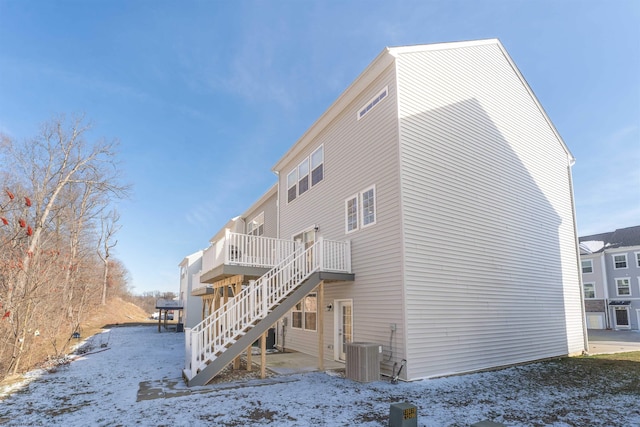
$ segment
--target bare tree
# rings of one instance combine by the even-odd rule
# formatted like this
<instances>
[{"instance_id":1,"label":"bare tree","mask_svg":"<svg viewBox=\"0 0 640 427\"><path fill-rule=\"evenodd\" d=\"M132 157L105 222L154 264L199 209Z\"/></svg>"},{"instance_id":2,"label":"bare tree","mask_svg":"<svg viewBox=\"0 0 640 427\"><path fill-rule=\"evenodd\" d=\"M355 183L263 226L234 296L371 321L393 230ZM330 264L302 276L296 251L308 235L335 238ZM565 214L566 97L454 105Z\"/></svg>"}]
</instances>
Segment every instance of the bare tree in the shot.
<instances>
[{"instance_id":1,"label":"bare tree","mask_svg":"<svg viewBox=\"0 0 640 427\"><path fill-rule=\"evenodd\" d=\"M116 246L118 241L117 240L113 241L113 237L121 227L118 223L120 217L117 211L113 210L101 218L102 231L100 237L97 252L104 265L102 288L102 295L101 304L106 305L107 290L109 274L109 266L110 250Z\"/></svg>"},{"instance_id":2,"label":"bare tree","mask_svg":"<svg viewBox=\"0 0 640 427\"><path fill-rule=\"evenodd\" d=\"M10 339L4 339L3 343L11 344L11 359L7 369L14 373L18 371L22 356L33 339L33 329L38 330L35 316L45 300L60 291L73 299L74 267L79 264L78 249L81 240L79 236L91 228L84 226L95 213L100 211L114 198L126 197L129 188L119 182L116 157L116 142L108 142L101 139L88 143L91 127L81 116L68 121L63 116L43 125L38 136L24 145L5 137L0 138L0 158L3 167L2 176L11 178L17 187L24 188L26 194L25 205L19 213L17 234L9 239L13 259L8 262L17 265L5 282L0 299L8 313L7 320L12 325Z\"/></svg>"}]
</instances>

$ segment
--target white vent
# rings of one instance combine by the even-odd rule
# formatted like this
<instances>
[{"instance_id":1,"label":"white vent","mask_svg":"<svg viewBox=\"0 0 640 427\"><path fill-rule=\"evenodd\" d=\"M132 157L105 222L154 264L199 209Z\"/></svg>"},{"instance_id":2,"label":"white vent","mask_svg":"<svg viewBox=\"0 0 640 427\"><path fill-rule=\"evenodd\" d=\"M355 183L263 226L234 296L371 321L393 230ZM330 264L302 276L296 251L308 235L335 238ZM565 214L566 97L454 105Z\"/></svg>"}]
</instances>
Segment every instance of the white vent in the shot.
<instances>
[{"instance_id":1,"label":"white vent","mask_svg":"<svg viewBox=\"0 0 640 427\"><path fill-rule=\"evenodd\" d=\"M359 382L367 382L378 381L380 378L380 355L382 350L382 346L375 343L356 342L346 344L346 377Z\"/></svg>"}]
</instances>

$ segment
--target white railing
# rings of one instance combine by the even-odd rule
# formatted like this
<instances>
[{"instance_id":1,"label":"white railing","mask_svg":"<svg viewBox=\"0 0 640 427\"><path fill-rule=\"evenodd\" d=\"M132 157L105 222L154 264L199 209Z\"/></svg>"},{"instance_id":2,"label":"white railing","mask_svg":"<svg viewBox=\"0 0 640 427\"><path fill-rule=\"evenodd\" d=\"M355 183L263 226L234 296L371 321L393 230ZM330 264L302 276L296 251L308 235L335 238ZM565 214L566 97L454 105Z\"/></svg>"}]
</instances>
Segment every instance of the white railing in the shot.
<instances>
[{"instance_id":1,"label":"white railing","mask_svg":"<svg viewBox=\"0 0 640 427\"><path fill-rule=\"evenodd\" d=\"M285 299L296 288L315 271L330 271L350 273L350 242L339 242L320 239L305 251L300 246L279 264L256 281L252 281L237 295L197 325L191 329L189 339L190 347L187 351L187 358L190 354L191 363L188 370L192 377L205 367L208 360L212 360L245 333L257 321L266 317L270 310Z\"/></svg>"},{"instance_id":2,"label":"white railing","mask_svg":"<svg viewBox=\"0 0 640 427\"><path fill-rule=\"evenodd\" d=\"M288 240L266 237L249 235L227 231L222 239L214 242L204 251L203 258L202 271L207 272L223 264L228 264L261 267L271 268L279 264L281 260L291 255L294 251L295 244L292 240Z\"/></svg>"}]
</instances>

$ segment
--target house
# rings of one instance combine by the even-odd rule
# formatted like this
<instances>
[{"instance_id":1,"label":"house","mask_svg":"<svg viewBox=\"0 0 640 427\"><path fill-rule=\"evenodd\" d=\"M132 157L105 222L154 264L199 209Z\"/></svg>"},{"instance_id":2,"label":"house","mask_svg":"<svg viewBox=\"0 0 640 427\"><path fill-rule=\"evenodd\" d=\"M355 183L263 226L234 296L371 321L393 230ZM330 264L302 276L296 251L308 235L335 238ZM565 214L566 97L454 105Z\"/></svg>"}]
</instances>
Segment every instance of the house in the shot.
<instances>
[{"instance_id":1,"label":"house","mask_svg":"<svg viewBox=\"0 0 640 427\"><path fill-rule=\"evenodd\" d=\"M180 287L179 298L184 304L180 321L187 328L191 328L197 325L203 318L201 301L197 298L191 297L193 289L201 286L199 279L199 273L202 269L202 257L203 251L198 251L185 257L179 265L180 273Z\"/></svg>"},{"instance_id":2,"label":"house","mask_svg":"<svg viewBox=\"0 0 640 427\"><path fill-rule=\"evenodd\" d=\"M185 375L191 385L204 384L259 336L275 325L277 345L330 360L345 361L348 342L373 342L382 346L381 373L392 376L401 362L406 363L400 379L412 380L474 371L586 351L586 341L571 179L573 157L501 43L491 40L386 48L272 167L278 182L256 205L267 204L275 214L275 233L263 238L249 234L244 214L237 224L229 224L217 234L204 254L201 281L223 287L203 322L187 332ZM210 264L207 253L216 253L217 261ZM278 294L277 301L261 297Z\"/></svg>"},{"instance_id":3,"label":"house","mask_svg":"<svg viewBox=\"0 0 640 427\"><path fill-rule=\"evenodd\" d=\"M640 226L635 226L598 234L579 237L580 246L581 268L584 293L585 312L587 327L591 329L613 329L640 330Z\"/></svg>"}]
</instances>

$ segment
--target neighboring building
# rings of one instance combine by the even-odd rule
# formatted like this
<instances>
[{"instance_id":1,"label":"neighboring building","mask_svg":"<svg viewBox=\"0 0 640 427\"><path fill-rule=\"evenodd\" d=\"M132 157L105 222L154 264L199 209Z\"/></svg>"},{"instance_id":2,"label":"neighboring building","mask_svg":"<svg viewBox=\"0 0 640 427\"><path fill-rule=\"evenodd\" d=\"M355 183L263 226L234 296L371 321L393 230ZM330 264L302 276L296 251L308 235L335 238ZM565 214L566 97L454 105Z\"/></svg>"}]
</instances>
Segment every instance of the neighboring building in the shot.
<instances>
[{"instance_id":1,"label":"neighboring building","mask_svg":"<svg viewBox=\"0 0 640 427\"><path fill-rule=\"evenodd\" d=\"M211 251L221 255L210 263L205 249L201 281L231 289L230 303L187 334L187 364L185 372L190 384L203 384L270 326L277 324L279 346L344 362L346 342L375 342L383 346L382 373L391 374L403 359L407 362L400 378L408 380L454 374L584 352L586 344L571 182L572 156L526 82L498 40L386 48L273 167L279 182L262 200L273 200L277 240L232 234L223 229L212 241ZM277 304L266 303L261 315L247 316L264 294L281 293ZM298 280L285 291L272 291L284 280ZM262 278L257 268L273 268ZM226 314L236 299L238 308Z\"/></svg>"},{"instance_id":2,"label":"neighboring building","mask_svg":"<svg viewBox=\"0 0 640 427\"><path fill-rule=\"evenodd\" d=\"M202 251L199 251L184 258L179 265L180 271L180 289L179 298L183 303L182 318L180 320L186 328L191 328L198 324L202 319L202 305L198 298L191 297L193 289L200 286L199 275L202 268Z\"/></svg>"},{"instance_id":3,"label":"neighboring building","mask_svg":"<svg viewBox=\"0 0 640 427\"><path fill-rule=\"evenodd\" d=\"M640 330L640 226L618 229L611 232L579 237L580 245L581 263L587 327L591 329L625 329Z\"/></svg>"}]
</instances>

